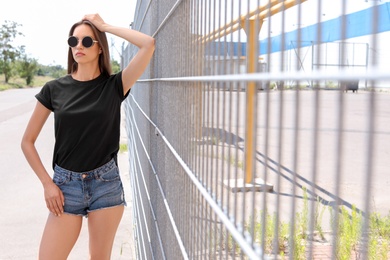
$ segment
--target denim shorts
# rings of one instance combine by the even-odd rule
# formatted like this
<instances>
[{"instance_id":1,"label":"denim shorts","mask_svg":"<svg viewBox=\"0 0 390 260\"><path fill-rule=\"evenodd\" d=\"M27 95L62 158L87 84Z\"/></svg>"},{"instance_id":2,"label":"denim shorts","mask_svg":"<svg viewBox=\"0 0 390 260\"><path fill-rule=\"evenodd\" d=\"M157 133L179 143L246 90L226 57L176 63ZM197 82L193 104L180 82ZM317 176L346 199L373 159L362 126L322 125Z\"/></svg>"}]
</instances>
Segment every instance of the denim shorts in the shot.
<instances>
[{"instance_id":1,"label":"denim shorts","mask_svg":"<svg viewBox=\"0 0 390 260\"><path fill-rule=\"evenodd\" d=\"M53 182L60 188L63 193L65 199L64 212L65 213L87 217L89 212L121 205L126 205L123 187L116 162L112 159L111 161L100 167L94 170L83 172L75 172L64 169L57 165L54 168Z\"/></svg>"}]
</instances>

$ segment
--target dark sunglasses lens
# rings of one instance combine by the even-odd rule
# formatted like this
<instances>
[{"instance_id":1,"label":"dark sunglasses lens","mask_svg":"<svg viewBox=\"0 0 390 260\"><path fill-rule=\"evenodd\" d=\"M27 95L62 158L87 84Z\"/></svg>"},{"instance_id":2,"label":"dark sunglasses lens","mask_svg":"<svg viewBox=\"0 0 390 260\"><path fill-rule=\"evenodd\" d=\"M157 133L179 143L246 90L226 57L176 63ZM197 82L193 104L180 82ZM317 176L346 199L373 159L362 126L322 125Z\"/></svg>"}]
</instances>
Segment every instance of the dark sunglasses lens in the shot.
<instances>
[{"instance_id":1,"label":"dark sunglasses lens","mask_svg":"<svg viewBox=\"0 0 390 260\"><path fill-rule=\"evenodd\" d=\"M83 38L82 43L84 47L88 48L92 46L93 44L93 39L91 37L87 36Z\"/></svg>"},{"instance_id":2,"label":"dark sunglasses lens","mask_svg":"<svg viewBox=\"0 0 390 260\"><path fill-rule=\"evenodd\" d=\"M78 39L76 37L72 36L68 38L68 45L71 47L76 47L78 43Z\"/></svg>"}]
</instances>

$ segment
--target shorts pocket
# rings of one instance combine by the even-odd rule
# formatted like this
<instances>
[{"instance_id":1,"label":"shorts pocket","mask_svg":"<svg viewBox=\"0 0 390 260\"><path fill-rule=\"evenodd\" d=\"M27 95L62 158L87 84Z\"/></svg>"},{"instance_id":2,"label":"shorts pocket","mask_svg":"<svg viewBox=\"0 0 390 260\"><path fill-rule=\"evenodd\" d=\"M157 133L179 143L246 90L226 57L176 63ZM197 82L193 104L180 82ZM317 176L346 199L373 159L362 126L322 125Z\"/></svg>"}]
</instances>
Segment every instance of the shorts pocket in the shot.
<instances>
[{"instance_id":1,"label":"shorts pocket","mask_svg":"<svg viewBox=\"0 0 390 260\"><path fill-rule=\"evenodd\" d=\"M55 172L54 171L53 182L58 186L65 184L70 181L70 176L66 174L63 174Z\"/></svg>"},{"instance_id":2,"label":"shorts pocket","mask_svg":"<svg viewBox=\"0 0 390 260\"><path fill-rule=\"evenodd\" d=\"M120 179L120 177L119 172L117 167L115 167L110 170L99 175L99 180L104 181L115 181Z\"/></svg>"}]
</instances>

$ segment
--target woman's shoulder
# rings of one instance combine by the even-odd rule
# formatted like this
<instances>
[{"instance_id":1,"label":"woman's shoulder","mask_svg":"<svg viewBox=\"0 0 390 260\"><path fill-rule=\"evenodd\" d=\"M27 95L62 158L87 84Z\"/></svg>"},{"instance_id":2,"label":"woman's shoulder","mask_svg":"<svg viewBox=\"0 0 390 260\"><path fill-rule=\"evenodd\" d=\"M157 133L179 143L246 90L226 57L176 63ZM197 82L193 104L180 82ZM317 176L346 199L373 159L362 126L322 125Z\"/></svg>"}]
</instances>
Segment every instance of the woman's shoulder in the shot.
<instances>
[{"instance_id":1,"label":"woman's shoulder","mask_svg":"<svg viewBox=\"0 0 390 260\"><path fill-rule=\"evenodd\" d=\"M67 75L59 77L60 78L53 79L46 82L45 86L50 87L54 87L59 86L61 85L70 83L72 79L70 75L68 73Z\"/></svg>"}]
</instances>

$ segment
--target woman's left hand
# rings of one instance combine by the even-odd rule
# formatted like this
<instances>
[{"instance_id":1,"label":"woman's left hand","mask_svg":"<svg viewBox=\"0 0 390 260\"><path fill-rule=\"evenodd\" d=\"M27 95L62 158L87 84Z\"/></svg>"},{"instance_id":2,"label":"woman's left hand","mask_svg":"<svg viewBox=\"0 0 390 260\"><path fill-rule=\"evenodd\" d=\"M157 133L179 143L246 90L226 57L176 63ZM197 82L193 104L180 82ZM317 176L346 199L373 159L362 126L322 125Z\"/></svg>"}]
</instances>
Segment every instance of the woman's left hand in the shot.
<instances>
[{"instance_id":1,"label":"woman's left hand","mask_svg":"<svg viewBox=\"0 0 390 260\"><path fill-rule=\"evenodd\" d=\"M104 27L105 23L103 19L101 18L99 14L87 14L86 16L85 14L82 20L87 20L91 22L97 29L103 32L104 32Z\"/></svg>"}]
</instances>

